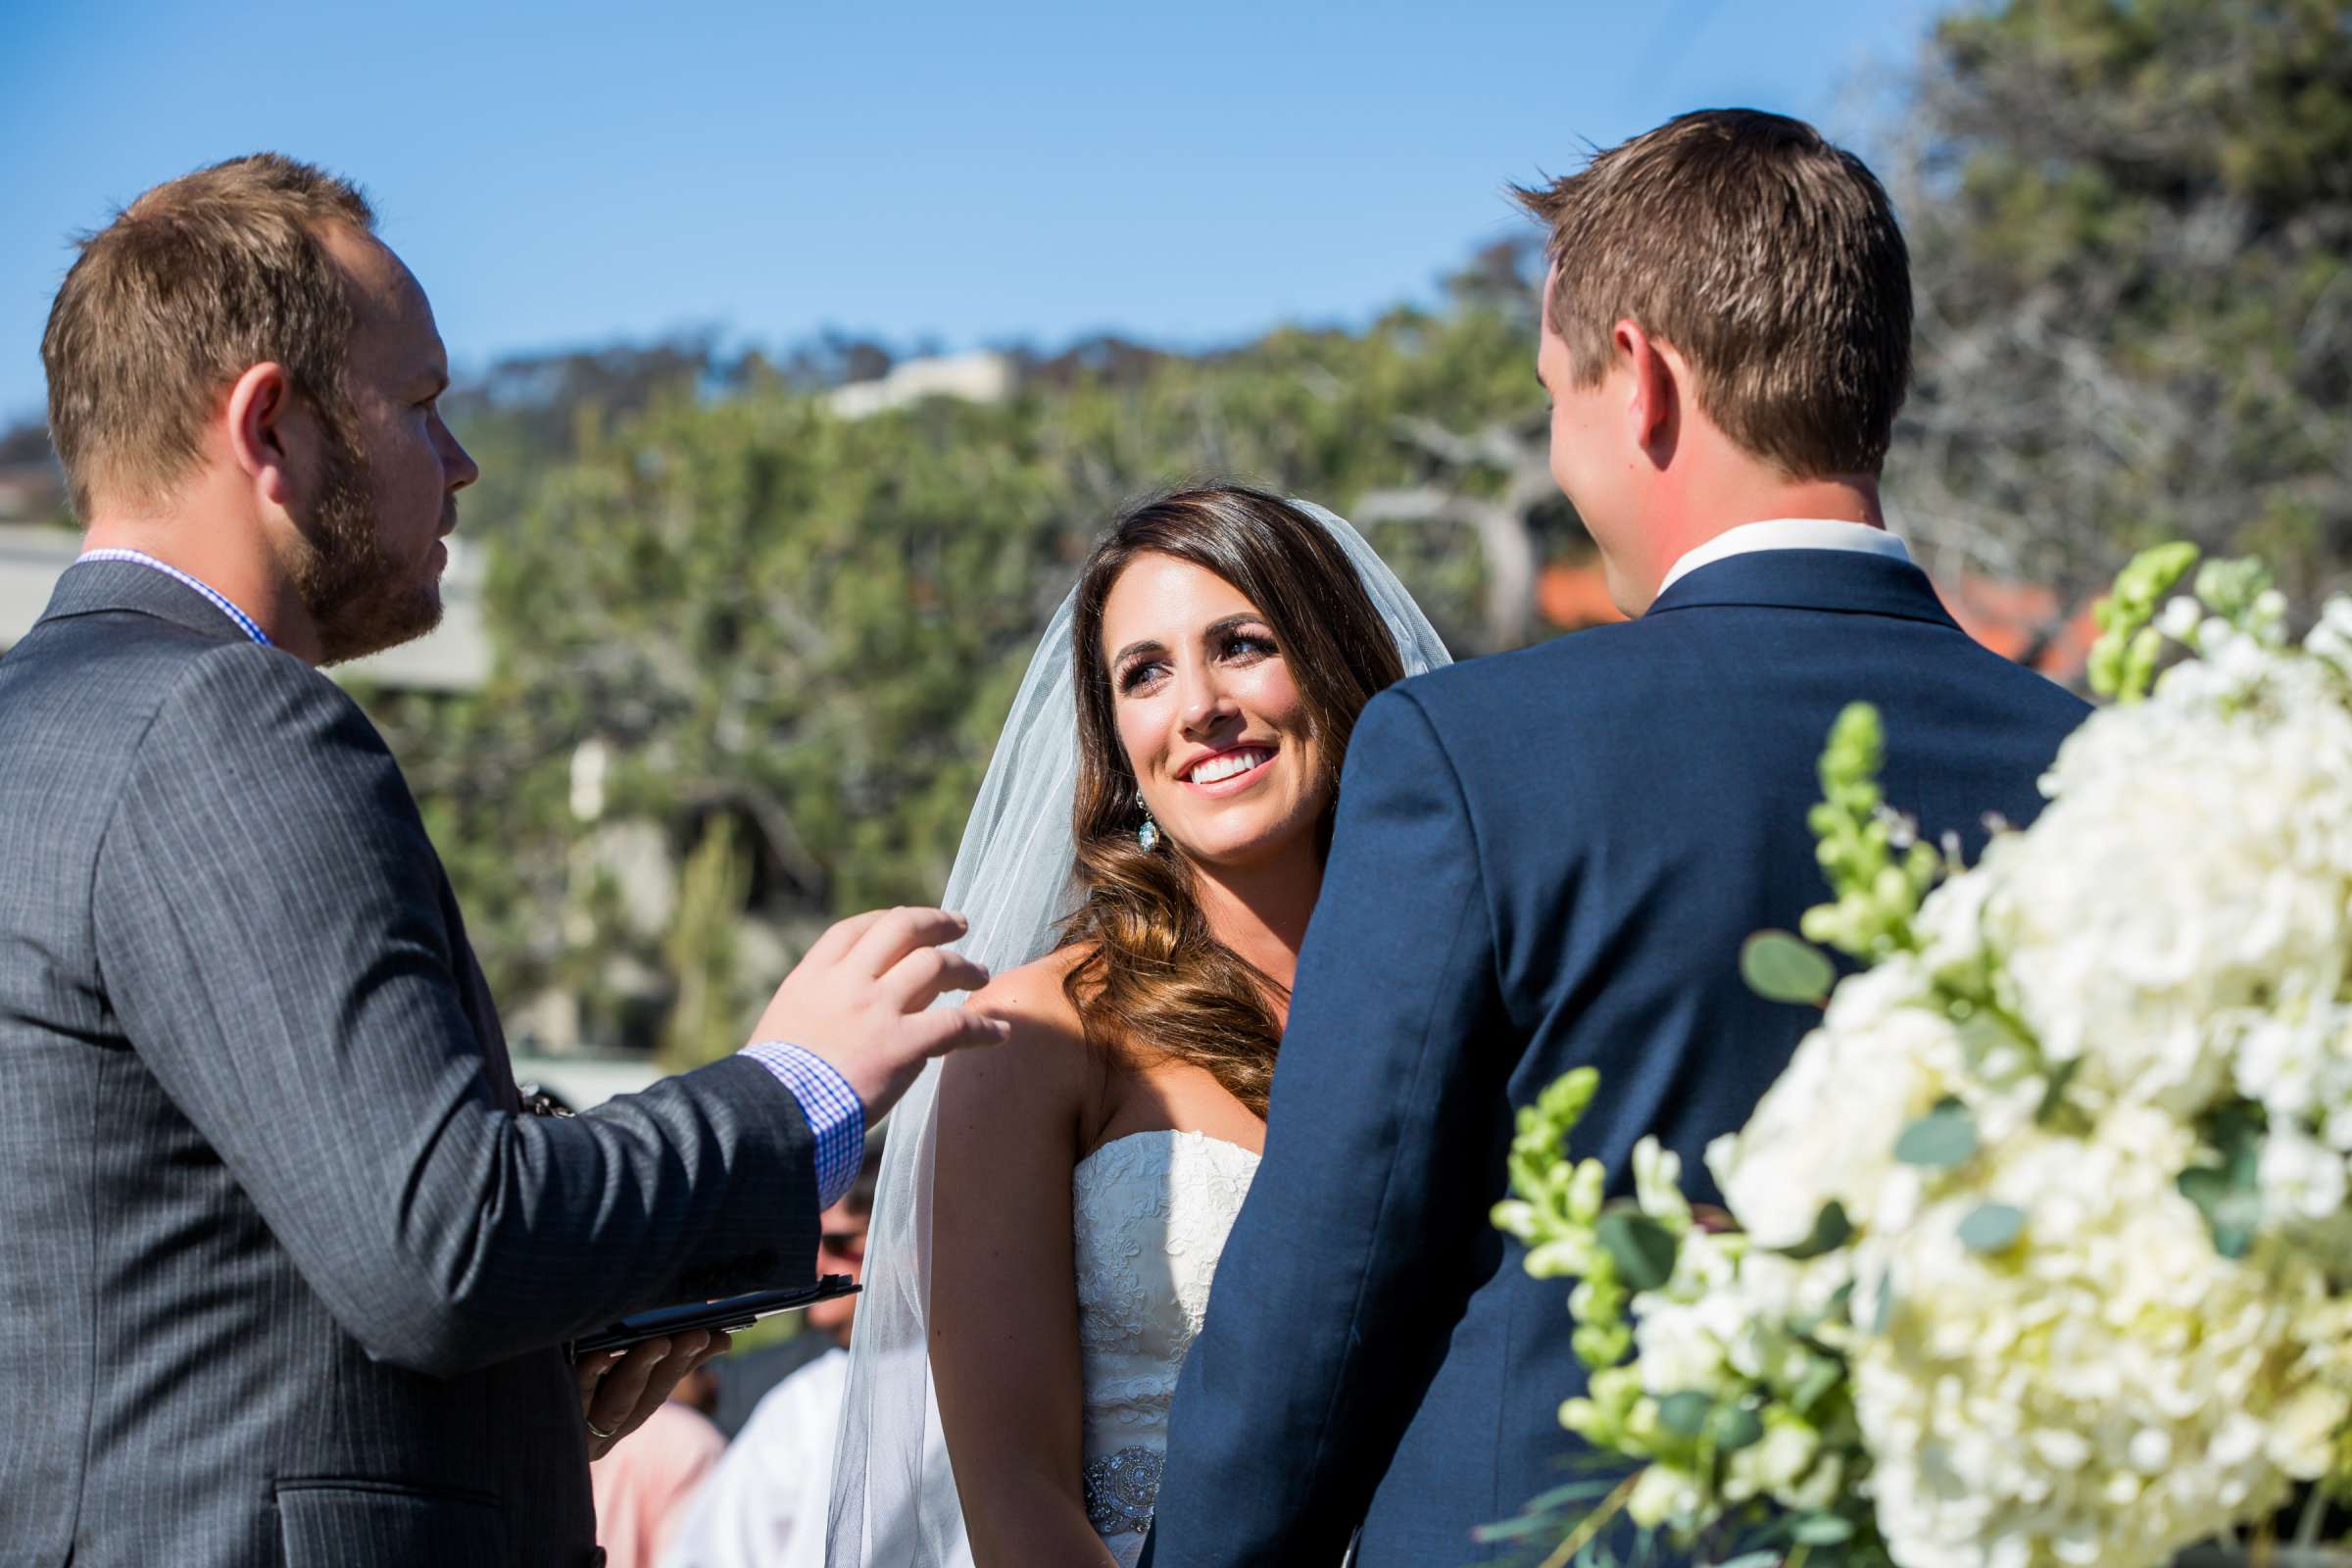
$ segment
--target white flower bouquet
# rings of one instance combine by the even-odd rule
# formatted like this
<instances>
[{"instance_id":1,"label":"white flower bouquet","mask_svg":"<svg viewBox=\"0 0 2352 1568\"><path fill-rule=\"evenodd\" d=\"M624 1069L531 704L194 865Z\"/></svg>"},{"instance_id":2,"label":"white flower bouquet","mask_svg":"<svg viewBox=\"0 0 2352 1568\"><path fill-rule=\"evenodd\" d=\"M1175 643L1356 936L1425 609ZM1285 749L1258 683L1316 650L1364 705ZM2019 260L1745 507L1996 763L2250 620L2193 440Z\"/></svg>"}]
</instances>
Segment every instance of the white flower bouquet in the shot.
<instances>
[{"instance_id":1,"label":"white flower bouquet","mask_svg":"<svg viewBox=\"0 0 2352 1568\"><path fill-rule=\"evenodd\" d=\"M2067 742L2042 785L2049 806L2027 831L1998 831L1973 868L1888 812L1878 789L1881 726L1869 708L1848 709L1830 736L1812 823L1835 899L1804 916L1802 934L1761 933L1740 956L1758 991L1827 1008L1744 1128L1706 1151L1730 1222L1693 1215L1675 1156L1647 1140L1634 1152L1634 1194L1608 1200L1598 1161L1569 1159L1565 1142L1597 1086L1590 1069L1568 1075L1522 1114L1497 1225L1526 1242L1531 1274L1578 1278L1569 1302L1591 1386L1561 1416L1621 1473L1567 1485L1495 1533L1556 1543L1549 1563L1605 1563L1663 1542L1710 1562L1958 1568L2157 1564L2214 1538L2304 1561L2352 1469L2352 600L2333 600L2300 645L2287 637L2284 604L2256 563L2208 563L2190 593L2167 599L2196 562L2193 548L2169 545L2135 560L2104 606L2092 683L2114 699ZM1865 965L1841 982L1817 943ZM2299 1517L2279 1522L2297 1483L2311 1484Z\"/></svg>"}]
</instances>

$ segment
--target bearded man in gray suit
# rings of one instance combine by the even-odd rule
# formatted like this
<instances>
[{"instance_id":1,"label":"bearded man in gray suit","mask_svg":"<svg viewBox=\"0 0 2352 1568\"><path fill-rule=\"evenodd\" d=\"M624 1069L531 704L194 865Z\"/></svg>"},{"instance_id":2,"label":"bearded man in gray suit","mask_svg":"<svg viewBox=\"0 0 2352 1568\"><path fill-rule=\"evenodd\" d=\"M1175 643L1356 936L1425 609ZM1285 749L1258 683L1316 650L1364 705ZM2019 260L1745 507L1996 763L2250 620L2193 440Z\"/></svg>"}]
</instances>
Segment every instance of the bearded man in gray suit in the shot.
<instances>
[{"instance_id":1,"label":"bearded man in gray suit","mask_svg":"<svg viewBox=\"0 0 2352 1568\"><path fill-rule=\"evenodd\" d=\"M700 1335L567 1368L560 1343L637 1309L811 1279L818 1215L854 1178L864 1131L935 1054L1002 1038L1001 1024L928 1004L986 977L943 949L962 924L936 909L863 916L833 928L784 983L741 1054L569 1119L527 1115L454 898L398 768L368 720L317 667L413 639L435 624L456 495L478 471L437 414L447 362L422 289L382 243L358 190L308 166L262 154L153 189L88 241L56 299L44 344L52 432L89 539L41 620L0 664L0 1563L13 1568L493 1568L598 1563L586 1467L712 1348Z\"/></svg>"}]
</instances>

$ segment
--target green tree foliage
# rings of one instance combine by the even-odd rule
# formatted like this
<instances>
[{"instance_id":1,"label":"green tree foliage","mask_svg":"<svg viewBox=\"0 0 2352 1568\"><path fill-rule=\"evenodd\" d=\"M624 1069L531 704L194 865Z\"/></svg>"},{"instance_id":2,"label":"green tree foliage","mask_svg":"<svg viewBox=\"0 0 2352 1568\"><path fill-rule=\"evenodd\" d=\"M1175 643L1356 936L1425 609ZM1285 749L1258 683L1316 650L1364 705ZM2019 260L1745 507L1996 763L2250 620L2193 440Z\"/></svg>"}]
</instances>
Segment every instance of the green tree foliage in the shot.
<instances>
[{"instance_id":1,"label":"green tree foliage","mask_svg":"<svg viewBox=\"0 0 2352 1568\"><path fill-rule=\"evenodd\" d=\"M682 867L677 910L662 952L676 985L676 998L667 1017L661 1054L663 1064L677 1071L719 1058L739 1048L746 999L741 996L740 929L750 890L750 867L736 841L735 818L716 813L708 819L701 841Z\"/></svg>"},{"instance_id":2,"label":"green tree foliage","mask_svg":"<svg viewBox=\"0 0 2352 1568\"><path fill-rule=\"evenodd\" d=\"M1283 329L1230 352L1181 357L1104 338L1050 360L1023 355L1019 395L1000 405L935 401L853 420L831 412L824 387L889 367L877 346L834 339L777 361L719 355L711 340L506 364L453 407L487 472L464 514L490 555L487 613L499 650L491 687L463 701L379 700L511 1013L552 996L590 1042L668 1043L681 1061L722 1043L826 916L937 892L1022 662L1091 541L1138 492L1185 478L1233 475L1318 499L1357 517L1463 654L1531 640L1536 568L1590 545L1549 483L1535 383L1532 247L1522 242L1479 256L1437 311L1399 310L1358 331ZM1936 567L2054 585L2069 611L2136 547L2160 536L2269 556L2305 602L2352 561L2352 0L2010 0L1957 11L1939 25L1903 105L1889 172L1911 235L1919 301L1918 376L1888 475L1898 525Z\"/></svg>"},{"instance_id":3,"label":"green tree foliage","mask_svg":"<svg viewBox=\"0 0 2352 1568\"><path fill-rule=\"evenodd\" d=\"M2298 599L2338 580L2352 543L2352 7L2346 0L2010 0L1955 13L1937 27L1911 114L1905 203L1920 297L1918 388L1891 476L1907 527L1999 576L2058 583L2074 601L2141 545L2177 536L2225 553L2259 551L2278 563Z\"/></svg>"},{"instance_id":4,"label":"green tree foliage","mask_svg":"<svg viewBox=\"0 0 2352 1568\"><path fill-rule=\"evenodd\" d=\"M464 897L486 966L511 1007L545 992L570 997L589 1041L663 1042L681 1063L727 1038L824 918L880 904L936 898L1020 669L1087 549L1127 500L1170 481L1231 474L1348 508L1368 496L1410 494L1436 470L1465 494L1501 485L1477 460L1431 456L1432 431L1541 428L1523 309L1503 290L1434 313L1399 311L1360 332L1283 330L1236 352L1035 374L1002 405L938 399L858 419L839 417L807 382L759 366L716 391L696 364L614 417L583 400L564 422L494 407L475 411L525 463L533 447L566 453L504 483L508 513L480 519L490 558L485 609L497 651L493 683L465 700L378 699ZM1454 518L1394 506L1373 533L1459 647L1535 634L1527 604L1506 624L1489 612L1481 535ZM726 903L742 917L739 941L713 941Z\"/></svg>"}]
</instances>

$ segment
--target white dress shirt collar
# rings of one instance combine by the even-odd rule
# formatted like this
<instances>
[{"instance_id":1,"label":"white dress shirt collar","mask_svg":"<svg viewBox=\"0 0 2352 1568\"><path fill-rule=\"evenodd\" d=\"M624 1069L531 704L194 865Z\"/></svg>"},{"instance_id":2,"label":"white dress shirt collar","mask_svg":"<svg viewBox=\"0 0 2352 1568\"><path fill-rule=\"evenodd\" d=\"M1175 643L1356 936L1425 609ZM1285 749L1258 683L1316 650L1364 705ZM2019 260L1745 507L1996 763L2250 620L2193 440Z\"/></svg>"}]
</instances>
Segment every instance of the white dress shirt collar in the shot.
<instances>
[{"instance_id":1,"label":"white dress shirt collar","mask_svg":"<svg viewBox=\"0 0 2352 1568\"><path fill-rule=\"evenodd\" d=\"M127 548L103 548L83 552L74 563L118 562L138 564L170 576L200 595L224 613L249 640L263 646L274 646L272 640L254 618L224 595L197 577L144 552Z\"/></svg>"},{"instance_id":2,"label":"white dress shirt collar","mask_svg":"<svg viewBox=\"0 0 2352 1568\"><path fill-rule=\"evenodd\" d=\"M1659 585L1660 594L1696 568L1739 555L1778 549L1814 549L1869 553L1907 563L1911 560L1903 543L1885 529L1847 520L1808 518L1778 518L1738 525L1688 552L1679 559Z\"/></svg>"}]
</instances>

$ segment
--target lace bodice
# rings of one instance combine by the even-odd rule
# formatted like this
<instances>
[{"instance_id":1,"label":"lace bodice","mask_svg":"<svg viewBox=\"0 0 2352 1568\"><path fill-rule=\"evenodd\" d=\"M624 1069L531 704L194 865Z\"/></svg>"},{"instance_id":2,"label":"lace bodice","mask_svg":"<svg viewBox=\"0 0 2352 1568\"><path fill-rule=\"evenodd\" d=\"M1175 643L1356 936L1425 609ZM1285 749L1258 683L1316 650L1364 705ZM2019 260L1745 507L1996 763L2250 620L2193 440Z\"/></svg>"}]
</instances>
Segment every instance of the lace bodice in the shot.
<instances>
[{"instance_id":1,"label":"lace bodice","mask_svg":"<svg viewBox=\"0 0 2352 1568\"><path fill-rule=\"evenodd\" d=\"M1150 1517L1177 1375L1204 1317L1216 1264L1259 1164L1257 1153L1198 1132L1152 1131L1113 1140L1080 1162L1073 1173L1073 1215L1089 1514L1122 1565L1136 1561Z\"/></svg>"}]
</instances>

